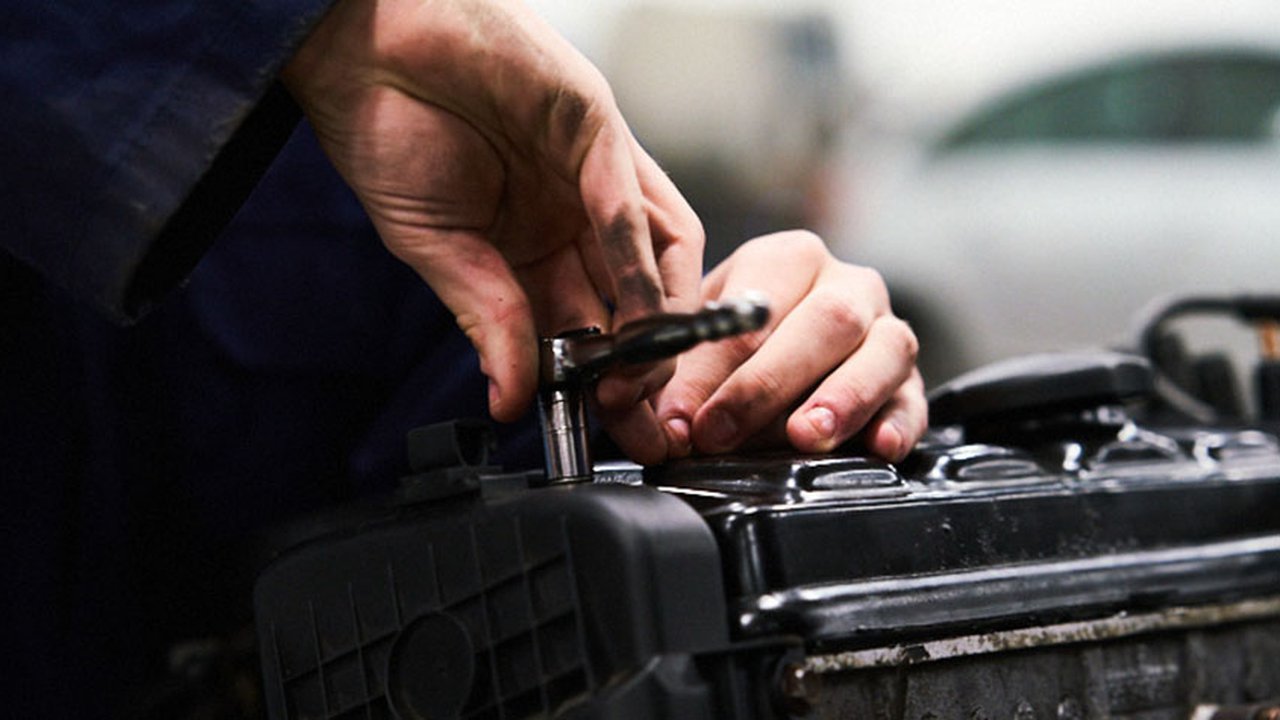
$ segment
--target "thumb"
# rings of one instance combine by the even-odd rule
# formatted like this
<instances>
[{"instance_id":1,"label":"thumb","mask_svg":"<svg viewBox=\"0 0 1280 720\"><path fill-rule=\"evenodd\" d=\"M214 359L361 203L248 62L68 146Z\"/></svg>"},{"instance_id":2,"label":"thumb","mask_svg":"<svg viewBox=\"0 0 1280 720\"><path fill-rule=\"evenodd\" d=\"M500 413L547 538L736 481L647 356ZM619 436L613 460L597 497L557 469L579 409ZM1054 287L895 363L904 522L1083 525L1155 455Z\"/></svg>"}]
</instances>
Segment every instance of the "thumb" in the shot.
<instances>
[{"instance_id":1,"label":"thumb","mask_svg":"<svg viewBox=\"0 0 1280 720\"><path fill-rule=\"evenodd\" d=\"M536 390L537 374L537 337L529 299L499 251L475 232L463 230L431 230L423 237L409 243L398 242L391 249L395 255L415 269L453 313L457 322L479 354L481 371L489 378L488 402L491 415L496 421L509 422L518 419L527 408Z\"/></svg>"}]
</instances>

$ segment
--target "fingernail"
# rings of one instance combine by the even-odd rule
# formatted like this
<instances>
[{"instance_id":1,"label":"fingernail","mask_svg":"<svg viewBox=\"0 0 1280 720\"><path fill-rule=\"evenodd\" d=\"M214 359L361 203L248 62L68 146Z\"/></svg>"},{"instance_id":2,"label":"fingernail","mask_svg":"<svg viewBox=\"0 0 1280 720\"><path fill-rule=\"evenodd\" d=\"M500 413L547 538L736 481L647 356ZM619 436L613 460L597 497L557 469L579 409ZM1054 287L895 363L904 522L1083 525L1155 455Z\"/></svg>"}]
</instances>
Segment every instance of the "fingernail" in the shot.
<instances>
[{"instance_id":1,"label":"fingernail","mask_svg":"<svg viewBox=\"0 0 1280 720\"><path fill-rule=\"evenodd\" d=\"M818 438L824 440L829 440L834 437L836 430L836 419L834 413L828 408L821 406L817 406L806 412L805 416L813 428Z\"/></svg>"},{"instance_id":2,"label":"fingernail","mask_svg":"<svg viewBox=\"0 0 1280 720\"><path fill-rule=\"evenodd\" d=\"M672 455L682 457L689 454L691 450L691 430L689 421L685 417L676 416L665 421L664 426L668 440L669 450Z\"/></svg>"},{"instance_id":3,"label":"fingernail","mask_svg":"<svg viewBox=\"0 0 1280 720\"><path fill-rule=\"evenodd\" d=\"M731 414L718 410L714 410L707 413L705 437L711 451L722 451L730 449L736 441L739 428L736 421Z\"/></svg>"}]
</instances>

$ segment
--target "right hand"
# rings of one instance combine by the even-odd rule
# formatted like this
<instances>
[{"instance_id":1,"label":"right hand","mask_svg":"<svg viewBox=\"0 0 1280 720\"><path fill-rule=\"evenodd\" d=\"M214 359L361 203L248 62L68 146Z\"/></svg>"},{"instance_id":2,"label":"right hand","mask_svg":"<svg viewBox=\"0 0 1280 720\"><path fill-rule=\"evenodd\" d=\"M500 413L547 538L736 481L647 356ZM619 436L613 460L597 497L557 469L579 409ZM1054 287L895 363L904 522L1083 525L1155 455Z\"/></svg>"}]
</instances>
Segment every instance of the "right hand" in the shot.
<instances>
[{"instance_id":1,"label":"right hand","mask_svg":"<svg viewBox=\"0 0 1280 720\"><path fill-rule=\"evenodd\" d=\"M490 382L489 411L499 421L518 418L534 394L537 377L537 337L588 325L610 328L655 312L690 311L696 306L701 273L702 227L667 177L632 137L600 72L521 3L508 0L339 0L280 75L309 117L326 152L359 197L389 250L416 270L450 308L476 349ZM647 399L672 375L673 361L603 379L596 394L615 424L624 427L655 422Z\"/></svg>"},{"instance_id":2,"label":"right hand","mask_svg":"<svg viewBox=\"0 0 1280 720\"><path fill-rule=\"evenodd\" d=\"M884 282L876 271L837 260L815 234L792 231L757 238L741 246L706 277L702 289L704 301L736 297L749 290L763 292L771 301L771 317L763 329L727 340L699 345L680 357L677 373L653 401L668 438L667 445L673 458L693 452L725 453L749 446L787 446L806 453L830 452L857 433L869 452L893 461L901 460L926 431L928 411L923 382L916 368L917 338L907 325L893 314Z\"/></svg>"}]
</instances>

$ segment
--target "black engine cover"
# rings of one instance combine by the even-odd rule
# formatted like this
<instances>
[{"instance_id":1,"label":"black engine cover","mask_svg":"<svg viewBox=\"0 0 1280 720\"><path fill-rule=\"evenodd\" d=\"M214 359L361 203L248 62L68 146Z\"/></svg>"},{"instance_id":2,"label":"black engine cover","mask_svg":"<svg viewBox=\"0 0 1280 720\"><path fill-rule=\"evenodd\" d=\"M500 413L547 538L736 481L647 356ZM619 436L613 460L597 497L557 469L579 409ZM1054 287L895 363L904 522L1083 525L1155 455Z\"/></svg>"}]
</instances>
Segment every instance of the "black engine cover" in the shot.
<instances>
[{"instance_id":1,"label":"black engine cover","mask_svg":"<svg viewBox=\"0 0 1280 720\"><path fill-rule=\"evenodd\" d=\"M538 475L514 475L468 463L409 479L399 497L326 519L299 533L260 576L255 602L269 708L273 718L766 718L816 714L825 717L1187 717L1197 706L1252 703L1280 697L1280 448L1273 435L1251 429L1143 425L1116 404L1143 385L1130 362L1105 357L1121 379L1086 368L1089 402L1081 405L1054 389L1049 404L1025 401L1040 391L1020 380L1007 415L1000 410L999 373L950 388L954 425L937 428L900 466L857 455L703 458L647 469L622 465L598 470L596 483L540 488ZM1082 366L1049 362L1032 371L1051 385ZM964 393L976 393L978 413L966 416Z\"/></svg>"}]
</instances>

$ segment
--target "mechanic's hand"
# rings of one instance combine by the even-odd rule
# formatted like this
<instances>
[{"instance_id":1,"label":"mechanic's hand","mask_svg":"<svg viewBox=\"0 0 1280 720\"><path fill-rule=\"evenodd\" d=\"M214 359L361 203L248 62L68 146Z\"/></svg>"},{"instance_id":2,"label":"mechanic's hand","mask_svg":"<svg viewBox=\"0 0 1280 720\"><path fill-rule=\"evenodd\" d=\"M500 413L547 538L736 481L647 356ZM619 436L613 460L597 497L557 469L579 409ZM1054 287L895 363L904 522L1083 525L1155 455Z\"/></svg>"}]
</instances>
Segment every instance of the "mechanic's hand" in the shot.
<instances>
[{"instance_id":1,"label":"mechanic's hand","mask_svg":"<svg viewBox=\"0 0 1280 720\"><path fill-rule=\"evenodd\" d=\"M707 276L702 287L702 301L736 297L754 289L768 295L772 312L769 323L758 332L696 347L680 357L675 377L654 399L655 410L667 436L670 455L678 456L695 450L706 453L726 452L747 444L780 444L785 441L802 452L830 451L861 430L866 447L872 454L899 461L922 435L928 422L923 383L914 365L918 342L908 326L892 314L885 285L876 271L837 261L816 236L803 231L764 236L745 244ZM624 450L636 454L626 440L618 439Z\"/></svg>"},{"instance_id":2,"label":"mechanic's hand","mask_svg":"<svg viewBox=\"0 0 1280 720\"><path fill-rule=\"evenodd\" d=\"M280 75L308 115L327 153L360 198L388 248L417 271L449 307L480 354L481 367L490 380L489 409L498 420L517 419L534 393L537 375L537 337L592 324L605 329L653 312L693 310L701 273L702 231L697 219L662 171L638 146L621 117L606 82L594 67L522 4L514 0L339 0ZM597 390L599 402L629 424L654 423L647 398L671 375L673 361L604 379Z\"/></svg>"}]
</instances>

